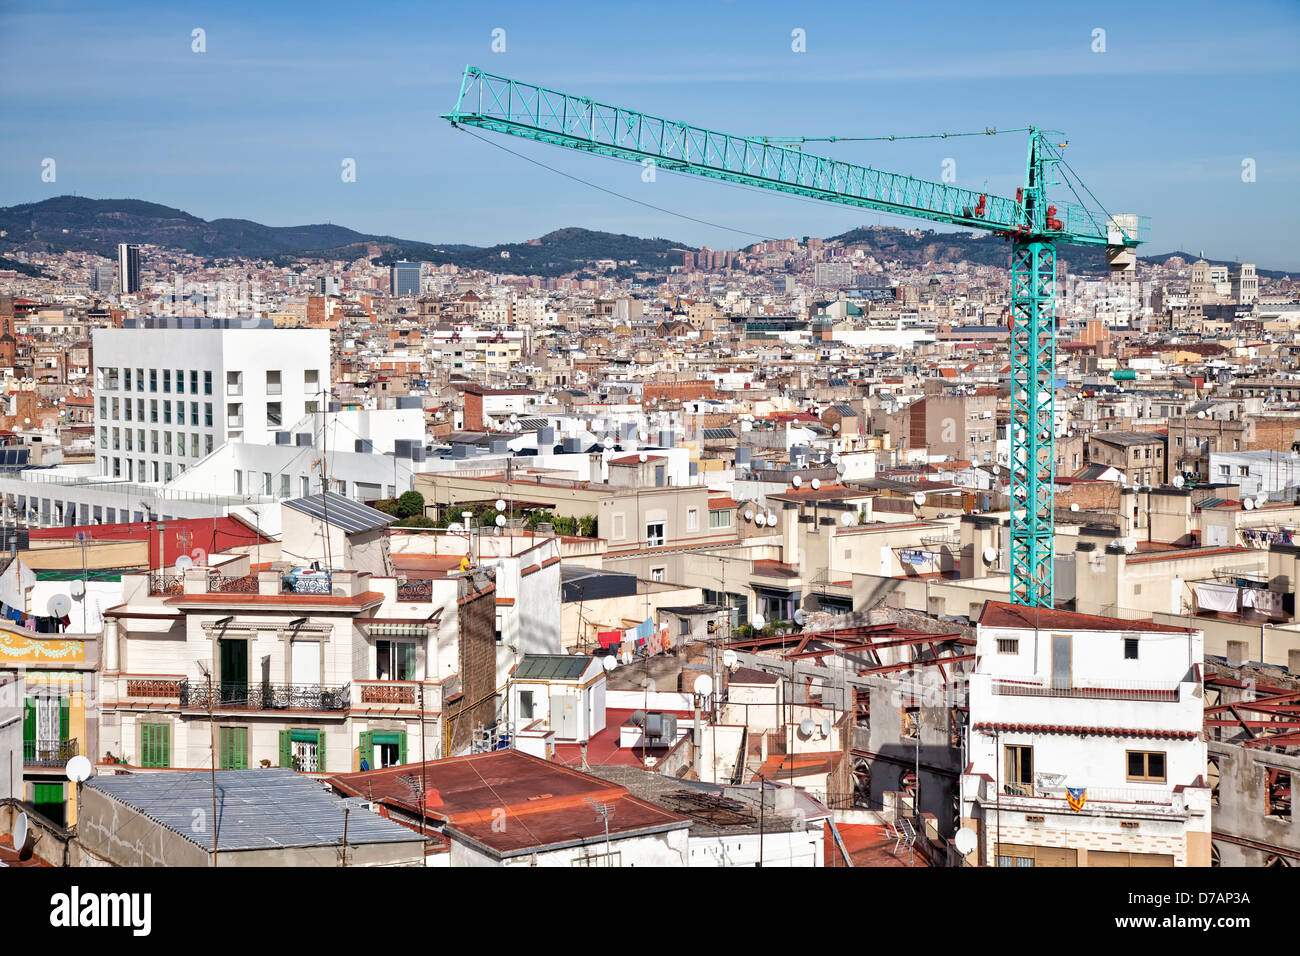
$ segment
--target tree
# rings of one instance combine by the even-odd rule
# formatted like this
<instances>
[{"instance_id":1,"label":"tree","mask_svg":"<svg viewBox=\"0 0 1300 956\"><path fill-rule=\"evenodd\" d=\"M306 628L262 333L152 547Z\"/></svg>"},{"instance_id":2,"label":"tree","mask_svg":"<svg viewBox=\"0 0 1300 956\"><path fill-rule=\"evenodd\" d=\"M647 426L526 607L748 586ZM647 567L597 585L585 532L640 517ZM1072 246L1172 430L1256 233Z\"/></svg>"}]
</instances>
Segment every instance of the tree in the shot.
<instances>
[{"instance_id":1,"label":"tree","mask_svg":"<svg viewBox=\"0 0 1300 956\"><path fill-rule=\"evenodd\" d=\"M593 515L585 515L579 521L579 531L582 536L587 537L595 537L597 532L597 518Z\"/></svg>"},{"instance_id":2,"label":"tree","mask_svg":"<svg viewBox=\"0 0 1300 956\"><path fill-rule=\"evenodd\" d=\"M423 515L415 515L400 520L395 523L395 527L428 528L437 527L437 523L432 519Z\"/></svg>"},{"instance_id":3,"label":"tree","mask_svg":"<svg viewBox=\"0 0 1300 956\"><path fill-rule=\"evenodd\" d=\"M393 513L399 518L404 519L423 514L425 503L423 495L415 491L409 491L402 494L397 500L395 509Z\"/></svg>"}]
</instances>

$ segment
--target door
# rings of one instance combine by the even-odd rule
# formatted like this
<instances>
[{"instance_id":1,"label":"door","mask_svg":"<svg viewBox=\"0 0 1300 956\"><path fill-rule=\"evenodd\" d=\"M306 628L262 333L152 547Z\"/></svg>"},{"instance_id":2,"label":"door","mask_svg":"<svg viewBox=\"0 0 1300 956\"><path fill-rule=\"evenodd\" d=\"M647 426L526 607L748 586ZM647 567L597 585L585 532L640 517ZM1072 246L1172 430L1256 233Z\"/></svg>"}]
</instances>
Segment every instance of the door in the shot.
<instances>
[{"instance_id":1,"label":"door","mask_svg":"<svg viewBox=\"0 0 1300 956\"><path fill-rule=\"evenodd\" d=\"M291 682L296 686L318 686L321 682L321 646L320 641L294 640L291 647L292 663L292 670Z\"/></svg>"},{"instance_id":2,"label":"door","mask_svg":"<svg viewBox=\"0 0 1300 956\"><path fill-rule=\"evenodd\" d=\"M224 639L219 640L220 668L220 703L243 703L247 701L248 667L248 641L241 639Z\"/></svg>"},{"instance_id":3,"label":"door","mask_svg":"<svg viewBox=\"0 0 1300 956\"><path fill-rule=\"evenodd\" d=\"M1057 689L1069 689L1072 685L1072 635L1052 634L1052 688Z\"/></svg>"},{"instance_id":4,"label":"door","mask_svg":"<svg viewBox=\"0 0 1300 956\"><path fill-rule=\"evenodd\" d=\"M553 715L552 726L556 733L557 739L576 740L578 736L577 707L577 698L571 695L557 695L552 702L552 709Z\"/></svg>"},{"instance_id":5,"label":"door","mask_svg":"<svg viewBox=\"0 0 1300 956\"><path fill-rule=\"evenodd\" d=\"M49 784L43 783L34 783L32 787L32 803L37 813L62 827L66 822L66 812L64 789L64 785L60 783Z\"/></svg>"}]
</instances>

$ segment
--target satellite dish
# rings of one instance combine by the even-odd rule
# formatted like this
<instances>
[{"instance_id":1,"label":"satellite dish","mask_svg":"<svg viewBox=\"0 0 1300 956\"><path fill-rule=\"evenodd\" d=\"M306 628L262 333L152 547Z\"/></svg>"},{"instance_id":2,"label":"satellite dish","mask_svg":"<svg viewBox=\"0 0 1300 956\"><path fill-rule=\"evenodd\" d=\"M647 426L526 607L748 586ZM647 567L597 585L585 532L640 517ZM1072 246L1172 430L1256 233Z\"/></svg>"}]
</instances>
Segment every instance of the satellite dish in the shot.
<instances>
[{"instance_id":1,"label":"satellite dish","mask_svg":"<svg viewBox=\"0 0 1300 956\"><path fill-rule=\"evenodd\" d=\"M1267 499L1265 495L1261 493L1255 497L1254 502L1256 509L1264 507L1267 502Z\"/></svg>"},{"instance_id":2,"label":"satellite dish","mask_svg":"<svg viewBox=\"0 0 1300 956\"><path fill-rule=\"evenodd\" d=\"M800 721L799 728L800 733L805 737L811 736L816 725L812 718L805 718Z\"/></svg>"},{"instance_id":3,"label":"satellite dish","mask_svg":"<svg viewBox=\"0 0 1300 956\"><path fill-rule=\"evenodd\" d=\"M86 592L86 585L84 581L79 580L75 580L70 583L70 592L74 600L79 600L83 598Z\"/></svg>"},{"instance_id":4,"label":"satellite dish","mask_svg":"<svg viewBox=\"0 0 1300 956\"><path fill-rule=\"evenodd\" d=\"M1124 548L1127 553L1134 553L1137 548L1137 543L1135 537L1129 536L1121 540Z\"/></svg>"},{"instance_id":5,"label":"satellite dish","mask_svg":"<svg viewBox=\"0 0 1300 956\"><path fill-rule=\"evenodd\" d=\"M1185 485L1185 480L1182 475L1176 475L1173 479L1172 484L1177 488L1181 488Z\"/></svg>"},{"instance_id":6,"label":"satellite dish","mask_svg":"<svg viewBox=\"0 0 1300 956\"><path fill-rule=\"evenodd\" d=\"M90 760L83 755L76 755L67 762L65 769L67 778L74 783L80 783L89 778L92 772L92 766Z\"/></svg>"},{"instance_id":7,"label":"satellite dish","mask_svg":"<svg viewBox=\"0 0 1300 956\"><path fill-rule=\"evenodd\" d=\"M837 474L842 475L845 473L845 466L842 462L836 463L836 470Z\"/></svg>"},{"instance_id":8,"label":"satellite dish","mask_svg":"<svg viewBox=\"0 0 1300 956\"><path fill-rule=\"evenodd\" d=\"M954 841L959 852L964 856L971 854L978 848L978 839L976 833L969 828L963 827L956 832Z\"/></svg>"},{"instance_id":9,"label":"satellite dish","mask_svg":"<svg viewBox=\"0 0 1300 956\"><path fill-rule=\"evenodd\" d=\"M792 477L791 481L792 487L799 488L802 482L801 476L796 475Z\"/></svg>"},{"instance_id":10,"label":"satellite dish","mask_svg":"<svg viewBox=\"0 0 1300 956\"><path fill-rule=\"evenodd\" d=\"M991 546L984 549L983 554L983 558L986 563L993 564L997 557L997 550Z\"/></svg>"},{"instance_id":11,"label":"satellite dish","mask_svg":"<svg viewBox=\"0 0 1300 956\"><path fill-rule=\"evenodd\" d=\"M1070 508L1071 512L1076 512L1080 511L1078 502L1070 504Z\"/></svg>"},{"instance_id":12,"label":"satellite dish","mask_svg":"<svg viewBox=\"0 0 1300 956\"><path fill-rule=\"evenodd\" d=\"M830 718L823 718L820 724L821 732L823 737L828 737L832 727L832 723Z\"/></svg>"},{"instance_id":13,"label":"satellite dish","mask_svg":"<svg viewBox=\"0 0 1300 956\"><path fill-rule=\"evenodd\" d=\"M766 622L762 614L756 614L752 620L753 626L760 629L764 627Z\"/></svg>"},{"instance_id":14,"label":"satellite dish","mask_svg":"<svg viewBox=\"0 0 1300 956\"><path fill-rule=\"evenodd\" d=\"M503 499L497 499L495 503L495 509L499 512L505 511L507 502Z\"/></svg>"},{"instance_id":15,"label":"satellite dish","mask_svg":"<svg viewBox=\"0 0 1300 956\"><path fill-rule=\"evenodd\" d=\"M734 668L739 661L737 653L733 650L727 649L729 650L724 651L722 658L724 666L728 669Z\"/></svg>"},{"instance_id":16,"label":"satellite dish","mask_svg":"<svg viewBox=\"0 0 1300 956\"><path fill-rule=\"evenodd\" d=\"M640 463L644 463L647 461L647 457L646 453L642 452L638 455Z\"/></svg>"},{"instance_id":17,"label":"satellite dish","mask_svg":"<svg viewBox=\"0 0 1300 956\"><path fill-rule=\"evenodd\" d=\"M451 522L447 527L448 532L460 532L464 530L463 525L459 522Z\"/></svg>"},{"instance_id":18,"label":"satellite dish","mask_svg":"<svg viewBox=\"0 0 1300 956\"><path fill-rule=\"evenodd\" d=\"M28 818L26 812L20 812L17 818L12 835L14 850L21 855L27 848L27 844L30 834Z\"/></svg>"},{"instance_id":19,"label":"satellite dish","mask_svg":"<svg viewBox=\"0 0 1300 956\"><path fill-rule=\"evenodd\" d=\"M1254 503L1252 499L1248 498L1243 501L1243 505L1244 509L1248 511L1254 509Z\"/></svg>"},{"instance_id":20,"label":"satellite dish","mask_svg":"<svg viewBox=\"0 0 1300 956\"><path fill-rule=\"evenodd\" d=\"M844 512L841 517L841 522L845 527L852 525L854 521L854 517L852 513L848 512Z\"/></svg>"},{"instance_id":21,"label":"satellite dish","mask_svg":"<svg viewBox=\"0 0 1300 956\"><path fill-rule=\"evenodd\" d=\"M805 611L801 608L799 608L794 611L793 618L796 624L801 625L804 623L805 617Z\"/></svg>"},{"instance_id":22,"label":"satellite dish","mask_svg":"<svg viewBox=\"0 0 1300 956\"><path fill-rule=\"evenodd\" d=\"M919 491L913 494L913 499L916 505L923 505L926 500L926 496L924 492Z\"/></svg>"},{"instance_id":23,"label":"satellite dish","mask_svg":"<svg viewBox=\"0 0 1300 956\"><path fill-rule=\"evenodd\" d=\"M840 461L840 455L837 453L833 453L830 457L831 462L834 464L838 464Z\"/></svg>"},{"instance_id":24,"label":"satellite dish","mask_svg":"<svg viewBox=\"0 0 1300 956\"><path fill-rule=\"evenodd\" d=\"M812 490L818 490L820 487L820 479L815 478L810 482Z\"/></svg>"},{"instance_id":25,"label":"satellite dish","mask_svg":"<svg viewBox=\"0 0 1300 956\"><path fill-rule=\"evenodd\" d=\"M746 521L754 521L754 513L751 509L747 509L744 513L744 517Z\"/></svg>"},{"instance_id":26,"label":"satellite dish","mask_svg":"<svg viewBox=\"0 0 1300 956\"><path fill-rule=\"evenodd\" d=\"M175 567L178 571L183 572L193 567L194 563L193 559L187 555L180 555L175 562Z\"/></svg>"},{"instance_id":27,"label":"satellite dish","mask_svg":"<svg viewBox=\"0 0 1300 956\"><path fill-rule=\"evenodd\" d=\"M613 656L606 656L601 658L603 668L607 673L613 670L617 667L617 662Z\"/></svg>"},{"instance_id":28,"label":"satellite dish","mask_svg":"<svg viewBox=\"0 0 1300 956\"><path fill-rule=\"evenodd\" d=\"M713 682L711 677L706 674L702 674L693 682L693 690L696 695L701 696L708 696L712 693L713 687Z\"/></svg>"},{"instance_id":29,"label":"satellite dish","mask_svg":"<svg viewBox=\"0 0 1300 956\"><path fill-rule=\"evenodd\" d=\"M497 528L503 528L506 524L506 518L504 514L498 514L494 520L494 522Z\"/></svg>"},{"instance_id":30,"label":"satellite dish","mask_svg":"<svg viewBox=\"0 0 1300 956\"><path fill-rule=\"evenodd\" d=\"M840 423L834 423L832 427L833 432L838 432L840 429Z\"/></svg>"},{"instance_id":31,"label":"satellite dish","mask_svg":"<svg viewBox=\"0 0 1300 956\"><path fill-rule=\"evenodd\" d=\"M754 524L760 527L764 526L766 523L766 516L762 514L758 514L754 519Z\"/></svg>"},{"instance_id":32,"label":"satellite dish","mask_svg":"<svg viewBox=\"0 0 1300 956\"><path fill-rule=\"evenodd\" d=\"M68 614L71 609L71 599L66 595L57 595L50 598L47 604L47 609L50 615L54 617L62 617Z\"/></svg>"}]
</instances>

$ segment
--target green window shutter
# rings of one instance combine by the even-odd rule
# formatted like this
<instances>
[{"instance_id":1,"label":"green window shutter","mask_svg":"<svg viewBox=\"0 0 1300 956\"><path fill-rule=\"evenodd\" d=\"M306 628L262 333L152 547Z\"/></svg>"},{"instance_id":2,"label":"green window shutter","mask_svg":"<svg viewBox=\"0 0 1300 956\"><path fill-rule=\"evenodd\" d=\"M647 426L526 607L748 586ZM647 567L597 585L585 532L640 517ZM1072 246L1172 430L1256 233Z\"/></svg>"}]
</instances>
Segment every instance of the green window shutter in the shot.
<instances>
[{"instance_id":1,"label":"green window shutter","mask_svg":"<svg viewBox=\"0 0 1300 956\"><path fill-rule=\"evenodd\" d=\"M171 767L170 750L170 724L162 724L158 725L159 737L159 767Z\"/></svg>"},{"instance_id":2,"label":"green window shutter","mask_svg":"<svg viewBox=\"0 0 1300 956\"><path fill-rule=\"evenodd\" d=\"M221 755L221 769L247 769L247 727L242 727L221 728L221 739L220 743Z\"/></svg>"},{"instance_id":3,"label":"green window shutter","mask_svg":"<svg viewBox=\"0 0 1300 956\"><path fill-rule=\"evenodd\" d=\"M141 766L153 768L169 768L171 763L170 758L170 724L142 724L141 729Z\"/></svg>"},{"instance_id":4,"label":"green window shutter","mask_svg":"<svg viewBox=\"0 0 1300 956\"><path fill-rule=\"evenodd\" d=\"M290 741L290 731L283 730L279 732L279 766L282 768L292 768Z\"/></svg>"},{"instance_id":5,"label":"green window shutter","mask_svg":"<svg viewBox=\"0 0 1300 956\"><path fill-rule=\"evenodd\" d=\"M407 764L407 735L405 731L401 731L398 736L398 764Z\"/></svg>"},{"instance_id":6,"label":"green window shutter","mask_svg":"<svg viewBox=\"0 0 1300 956\"><path fill-rule=\"evenodd\" d=\"M36 714L35 699L27 696L24 700L23 735L24 742L31 742L35 740L36 734Z\"/></svg>"},{"instance_id":7,"label":"green window shutter","mask_svg":"<svg viewBox=\"0 0 1300 956\"><path fill-rule=\"evenodd\" d=\"M325 772L326 768L325 753L326 753L325 744L325 740L326 736L325 731L321 730L318 732L317 747L317 767L319 772Z\"/></svg>"},{"instance_id":8,"label":"green window shutter","mask_svg":"<svg viewBox=\"0 0 1300 956\"><path fill-rule=\"evenodd\" d=\"M247 769L248 763L248 727L236 728L237 753L236 751L236 769Z\"/></svg>"},{"instance_id":9,"label":"green window shutter","mask_svg":"<svg viewBox=\"0 0 1300 956\"><path fill-rule=\"evenodd\" d=\"M369 732L363 732L360 734L359 747L359 754L360 760L364 760L371 769L373 769L374 757L374 752L373 733ZM357 766L360 767L360 761Z\"/></svg>"},{"instance_id":10,"label":"green window shutter","mask_svg":"<svg viewBox=\"0 0 1300 956\"><path fill-rule=\"evenodd\" d=\"M66 698L60 698L59 703L59 736L61 740L65 740L69 739L70 733L70 700Z\"/></svg>"}]
</instances>

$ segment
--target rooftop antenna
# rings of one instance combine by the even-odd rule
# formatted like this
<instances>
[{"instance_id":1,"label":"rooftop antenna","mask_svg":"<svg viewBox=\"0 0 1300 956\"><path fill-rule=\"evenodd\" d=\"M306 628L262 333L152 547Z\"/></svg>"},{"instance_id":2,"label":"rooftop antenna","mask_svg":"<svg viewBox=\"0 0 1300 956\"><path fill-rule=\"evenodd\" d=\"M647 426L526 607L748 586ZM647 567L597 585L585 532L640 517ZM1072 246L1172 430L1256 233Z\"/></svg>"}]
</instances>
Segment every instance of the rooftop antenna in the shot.
<instances>
[{"instance_id":1,"label":"rooftop antenna","mask_svg":"<svg viewBox=\"0 0 1300 956\"><path fill-rule=\"evenodd\" d=\"M609 829L609 820L614 815L615 807L612 803L599 802L589 798L585 798L597 815L603 819L605 832L606 856L606 866L612 866L612 854L610 846Z\"/></svg>"}]
</instances>

